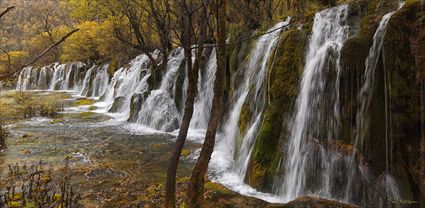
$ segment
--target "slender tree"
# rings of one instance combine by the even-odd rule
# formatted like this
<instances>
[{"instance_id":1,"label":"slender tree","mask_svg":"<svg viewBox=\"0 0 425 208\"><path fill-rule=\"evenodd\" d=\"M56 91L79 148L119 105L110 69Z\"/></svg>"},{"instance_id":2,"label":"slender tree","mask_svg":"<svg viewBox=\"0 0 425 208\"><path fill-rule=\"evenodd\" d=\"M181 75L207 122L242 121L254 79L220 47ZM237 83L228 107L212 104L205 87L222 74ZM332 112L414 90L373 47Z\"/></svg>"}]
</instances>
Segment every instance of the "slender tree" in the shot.
<instances>
[{"instance_id":1,"label":"slender tree","mask_svg":"<svg viewBox=\"0 0 425 208\"><path fill-rule=\"evenodd\" d=\"M226 37L227 35L226 20L227 0L216 0L216 5L217 33L217 64L216 79L214 85L214 94L211 112L208 124L208 126L204 142L200 155L192 173L187 197L187 203L190 208L196 208L201 207L204 184L208 166L214 147L217 129L222 116L223 106L224 89L223 84L225 71L227 66L226 61Z\"/></svg>"},{"instance_id":2,"label":"slender tree","mask_svg":"<svg viewBox=\"0 0 425 208\"><path fill-rule=\"evenodd\" d=\"M184 50L186 66L188 73L188 79L187 98L185 104L184 113L178 136L176 142L174 151L168 167L167 176L165 198L165 207L175 207L176 175L178 165L183 147L186 140L188 131L193 114L195 98L197 94L198 76L202 61L203 45L207 35L207 15L198 18L199 32L197 43L198 46L196 50L194 65L192 67L192 45L191 41L196 34L193 34L194 28L193 22L195 9L193 10L194 7L192 3L187 4L186 0L182 0L180 4L181 5L182 23L182 40L181 40ZM207 12L206 7L203 7L203 12Z\"/></svg>"}]
</instances>

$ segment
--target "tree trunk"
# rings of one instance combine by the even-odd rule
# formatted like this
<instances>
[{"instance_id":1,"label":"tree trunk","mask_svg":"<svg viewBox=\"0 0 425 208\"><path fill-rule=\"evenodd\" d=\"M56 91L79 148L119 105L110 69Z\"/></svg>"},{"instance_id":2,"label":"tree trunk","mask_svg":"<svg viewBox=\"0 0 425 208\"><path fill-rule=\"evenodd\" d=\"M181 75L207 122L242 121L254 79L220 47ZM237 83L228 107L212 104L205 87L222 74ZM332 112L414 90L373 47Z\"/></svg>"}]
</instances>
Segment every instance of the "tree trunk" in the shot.
<instances>
[{"instance_id":1,"label":"tree trunk","mask_svg":"<svg viewBox=\"0 0 425 208\"><path fill-rule=\"evenodd\" d=\"M197 208L201 207L205 177L210 159L214 148L216 133L222 115L223 107L223 101L224 85L223 87L224 74L227 66L226 59L226 18L227 0L216 0L217 35L217 64L216 79L214 85L214 95L210 117L204 143L200 155L192 173L187 197L187 203L190 208Z\"/></svg>"},{"instance_id":2,"label":"tree trunk","mask_svg":"<svg viewBox=\"0 0 425 208\"><path fill-rule=\"evenodd\" d=\"M168 167L165 196L165 208L174 208L176 201L175 197L176 187L176 173L180 157L187 135L194 109L194 103L197 92L198 78L198 73L200 69L203 50L202 48L206 35L206 25L203 21L200 25L201 28L200 33L200 37L198 41L198 45L201 46L196 52L194 65L192 66L191 46L192 32L192 15L187 12L184 8L186 5L186 1L182 0L182 6L183 22L182 29L183 27L182 41L184 49L186 64L188 75L188 81L187 98L185 104L184 113L178 136L176 142L174 151Z\"/></svg>"}]
</instances>

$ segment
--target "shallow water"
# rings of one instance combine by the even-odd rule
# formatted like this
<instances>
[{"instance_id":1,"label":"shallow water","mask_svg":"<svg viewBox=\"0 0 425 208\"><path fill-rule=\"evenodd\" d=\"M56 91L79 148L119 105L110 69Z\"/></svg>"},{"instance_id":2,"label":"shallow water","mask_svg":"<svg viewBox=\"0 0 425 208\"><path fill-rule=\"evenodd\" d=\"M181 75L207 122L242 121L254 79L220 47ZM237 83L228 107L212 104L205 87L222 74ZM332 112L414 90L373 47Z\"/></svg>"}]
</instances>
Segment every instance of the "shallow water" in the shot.
<instances>
[{"instance_id":1,"label":"shallow water","mask_svg":"<svg viewBox=\"0 0 425 208\"><path fill-rule=\"evenodd\" d=\"M165 181L169 157L173 149L174 140L175 136L166 133L154 132L141 126L131 126L126 123L113 121L108 115L95 114L87 118L79 116L80 112L67 109L64 117L59 119L37 118L21 121L9 126L14 137L7 141L8 148L0 155L0 170L6 170L7 164L28 164L35 163L41 160L52 166L54 178L61 178L66 159L69 158L69 172L72 184L82 195L83 204L87 207L125 207L138 202L137 198L147 186L156 183L161 183ZM194 161L193 158L196 153L190 155L182 158L179 168L178 176L183 177L189 175ZM198 143L187 142L186 148L194 150L200 148Z\"/></svg>"}]
</instances>

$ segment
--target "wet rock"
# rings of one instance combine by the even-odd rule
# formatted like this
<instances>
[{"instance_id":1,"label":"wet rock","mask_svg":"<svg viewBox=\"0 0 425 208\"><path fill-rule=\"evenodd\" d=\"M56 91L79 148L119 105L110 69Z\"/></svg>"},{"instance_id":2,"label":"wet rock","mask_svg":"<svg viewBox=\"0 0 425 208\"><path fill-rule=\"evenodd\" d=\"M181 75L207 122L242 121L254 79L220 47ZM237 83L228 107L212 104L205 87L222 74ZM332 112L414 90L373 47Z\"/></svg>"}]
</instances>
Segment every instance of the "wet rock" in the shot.
<instances>
[{"instance_id":1,"label":"wet rock","mask_svg":"<svg viewBox=\"0 0 425 208\"><path fill-rule=\"evenodd\" d=\"M280 42L275 51L275 55L268 68L269 79L267 81L267 95L269 102L264 115L264 119L260 127L257 139L253 150L252 159L249 165L246 180L248 184L262 191L270 191L276 168L280 158L280 152L278 148L287 141L280 138L286 138L289 133L285 127L290 120L293 105L299 92L298 87L303 65L303 56L307 38L307 34L303 31L294 29L282 33Z\"/></svg>"},{"instance_id":2,"label":"wet rock","mask_svg":"<svg viewBox=\"0 0 425 208\"><path fill-rule=\"evenodd\" d=\"M130 114L128 120L130 122L136 122L138 118L138 115L140 111L143 104L147 98L149 94L149 92L145 91L146 92L133 94L132 98L131 96L130 107Z\"/></svg>"},{"instance_id":3,"label":"wet rock","mask_svg":"<svg viewBox=\"0 0 425 208\"><path fill-rule=\"evenodd\" d=\"M312 208L355 208L358 206L346 204L341 202L334 201L311 196L302 196L284 205L271 205L267 207L273 208L271 207L278 208L278 207L285 208L305 208L307 207Z\"/></svg>"},{"instance_id":4,"label":"wet rock","mask_svg":"<svg viewBox=\"0 0 425 208\"><path fill-rule=\"evenodd\" d=\"M123 106L124 103L126 98L122 96L116 98L115 99L111 107L108 112L113 113L119 112L117 111L119 110L121 106Z\"/></svg>"}]
</instances>

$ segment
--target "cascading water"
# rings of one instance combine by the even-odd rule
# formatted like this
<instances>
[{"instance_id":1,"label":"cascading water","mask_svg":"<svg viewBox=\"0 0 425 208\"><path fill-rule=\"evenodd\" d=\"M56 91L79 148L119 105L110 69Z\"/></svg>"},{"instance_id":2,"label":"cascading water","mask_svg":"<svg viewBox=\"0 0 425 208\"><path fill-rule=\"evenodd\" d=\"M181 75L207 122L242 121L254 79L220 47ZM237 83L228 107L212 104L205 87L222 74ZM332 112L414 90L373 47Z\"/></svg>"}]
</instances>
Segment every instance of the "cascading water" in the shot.
<instances>
[{"instance_id":1,"label":"cascading water","mask_svg":"<svg viewBox=\"0 0 425 208\"><path fill-rule=\"evenodd\" d=\"M154 128L158 130L167 131L171 131L177 129L179 125L180 119L180 115L177 108L173 98L173 91L177 76L181 67L182 63L184 59L184 51L182 48L178 48L173 50L168 59L167 70L165 75L161 82L160 88L152 91L146 100L142 105L141 109L138 115L137 123L138 123Z\"/></svg>"},{"instance_id":2,"label":"cascading water","mask_svg":"<svg viewBox=\"0 0 425 208\"><path fill-rule=\"evenodd\" d=\"M375 71L377 67L380 55L381 54L387 26L391 18L397 10L384 15L374 36L373 40L373 44L369 52L365 65L365 71L363 79L363 84L359 93L358 98L360 105L356 118L357 120L357 132L354 144L354 147L362 149L364 140L368 132L369 123L368 110L372 100L375 80ZM347 188L346 189L345 200L349 202L352 201L352 185L354 178L355 167L354 163L355 157L354 152L350 159L350 169ZM388 179L393 177L388 174L391 157L389 153L388 129L386 129L386 167L387 175L385 181L393 181ZM398 10L403 7L404 3L400 2ZM394 190L398 187L389 187L390 190ZM388 183L388 185L393 185L397 183ZM385 107L385 112L387 115L387 107ZM388 193L396 193L396 191L392 191ZM386 122L386 128L388 128L388 123ZM395 195L391 197L400 197ZM386 114L386 121L388 117Z\"/></svg>"},{"instance_id":3,"label":"cascading water","mask_svg":"<svg viewBox=\"0 0 425 208\"><path fill-rule=\"evenodd\" d=\"M107 89L109 84L109 77L107 69L108 69L109 65L110 64L108 64L101 66L97 66L95 65L90 68L86 73L83 82L80 94L81 96L90 97L98 97L102 95Z\"/></svg>"},{"instance_id":4,"label":"cascading water","mask_svg":"<svg viewBox=\"0 0 425 208\"><path fill-rule=\"evenodd\" d=\"M270 29L267 34L262 36L256 41L255 46L251 54L248 62L240 69L243 74L243 79L236 92L233 98L234 102L232 109L230 112L229 117L224 126L224 130L221 141L217 146L213 154L212 161L214 167L219 171L225 171L227 176L217 179L221 182L226 183L226 178L237 178L235 183L243 184L250 156L256 137L258 133L258 129L262 119L262 115L265 103L265 91L264 86L266 73L269 61L275 47L279 39L280 33L289 23L291 18L288 17L286 21L280 22ZM250 109L253 113L246 132L239 132L238 124L242 108L244 104L248 105L251 103ZM238 137L242 137L241 142L240 149L235 156L236 142ZM234 184L226 184L232 186Z\"/></svg>"},{"instance_id":5,"label":"cascading water","mask_svg":"<svg viewBox=\"0 0 425 208\"><path fill-rule=\"evenodd\" d=\"M215 79L215 75L217 67L216 58L216 52L214 48L211 53L205 72L205 74L202 74L202 70L199 71L198 82L198 94L196 98L194 107L194 111L190 126L191 129L206 129L208 124L208 120L210 113L212 105L213 91L213 87Z\"/></svg>"},{"instance_id":6,"label":"cascading water","mask_svg":"<svg viewBox=\"0 0 425 208\"><path fill-rule=\"evenodd\" d=\"M253 146L258 133L258 129L261 122L263 111L265 104L265 91L264 87L268 64L274 48L278 42L280 35L280 33L285 26L289 25L291 19L289 16L286 21L281 22L277 24L268 31L269 32L274 31L271 33L260 37L257 42L248 64L248 71L245 83L241 94L247 94L249 97L251 82L255 87L253 92L253 102L256 104L253 107L253 115L248 128L247 132L242 132L242 143L239 151L236 155L234 169L241 178L243 180L247 171L247 168ZM226 129L225 132L229 130Z\"/></svg>"},{"instance_id":7,"label":"cascading water","mask_svg":"<svg viewBox=\"0 0 425 208\"><path fill-rule=\"evenodd\" d=\"M309 47L308 48L300 89L296 104L296 108L287 146L287 154L279 168L284 170L284 175L282 179L278 178L274 185L275 189L275 193L281 197L283 201L288 201L305 194L317 194L326 197L332 197L330 184L332 184L330 174L332 167L333 158L322 157L319 166L320 170L314 170L316 163L314 152L316 152L317 144L318 140L325 142L338 137L339 97L340 55L341 50L344 43L349 37L349 29L347 25L348 9L347 4L322 11L316 14ZM312 175L318 173L317 182L323 182L318 186L312 186L306 182ZM328 80L329 74L334 74L332 80Z\"/></svg>"},{"instance_id":8,"label":"cascading water","mask_svg":"<svg viewBox=\"0 0 425 208\"><path fill-rule=\"evenodd\" d=\"M39 79L37 84L39 89L43 90L47 90L50 86L50 78L51 80L53 75L54 69L52 66L45 66L41 68L39 76Z\"/></svg>"},{"instance_id":9,"label":"cascading water","mask_svg":"<svg viewBox=\"0 0 425 208\"><path fill-rule=\"evenodd\" d=\"M21 72L18 79L17 90L32 90L36 89L37 86L38 74L36 73L37 69L33 67L25 67Z\"/></svg>"},{"instance_id":10,"label":"cascading water","mask_svg":"<svg viewBox=\"0 0 425 208\"><path fill-rule=\"evenodd\" d=\"M67 64L60 64L56 63L48 66L43 67L40 69L33 67L27 67L22 70L20 74L18 79L17 90L62 90L77 91L81 87L82 81L80 77L80 73L84 66L84 64L80 62L72 62Z\"/></svg>"},{"instance_id":11,"label":"cascading water","mask_svg":"<svg viewBox=\"0 0 425 208\"><path fill-rule=\"evenodd\" d=\"M61 64L55 64L54 69L53 77L51 81L49 89L52 90L72 90L70 91L78 90L81 84L79 77L78 78L80 71L84 66L84 64L80 62L75 62L77 63Z\"/></svg>"},{"instance_id":12,"label":"cascading water","mask_svg":"<svg viewBox=\"0 0 425 208\"><path fill-rule=\"evenodd\" d=\"M147 81L150 76L150 72L149 67L150 61L147 55L144 54L137 57L130 62L128 68L124 67L116 71L103 97L103 102L96 104L100 107L109 112L116 113L118 119L123 120L127 120L130 115L130 108L132 97L137 94L141 95L148 89L148 85Z\"/></svg>"}]
</instances>

